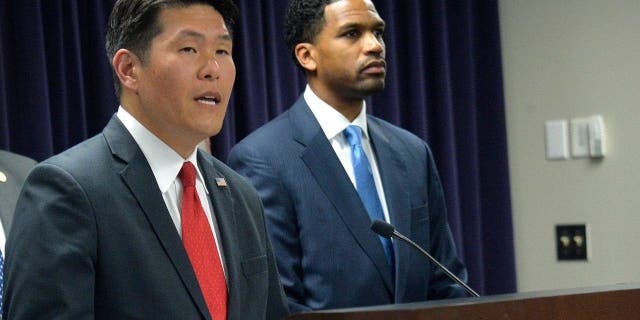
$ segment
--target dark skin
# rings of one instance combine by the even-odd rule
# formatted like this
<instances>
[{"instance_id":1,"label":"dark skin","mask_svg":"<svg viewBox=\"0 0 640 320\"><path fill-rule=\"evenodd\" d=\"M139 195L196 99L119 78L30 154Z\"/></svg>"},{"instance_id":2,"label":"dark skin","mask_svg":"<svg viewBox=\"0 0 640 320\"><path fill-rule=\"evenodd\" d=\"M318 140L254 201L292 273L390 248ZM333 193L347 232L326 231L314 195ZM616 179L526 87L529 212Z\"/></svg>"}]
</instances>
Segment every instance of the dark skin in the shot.
<instances>
[{"instance_id":1,"label":"dark skin","mask_svg":"<svg viewBox=\"0 0 640 320\"><path fill-rule=\"evenodd\" d=\"M351 121L361 112L363 105L363 100L368 96L384 89L386 72L385 47L383 36L385 25L375 8L371 0L341 0L326 6L324 14L325 24L312 43L301 43L296 46L295 53L300 65L306 70L307 82L316 95L338 111Z\"/></svg>"}]
</instances>

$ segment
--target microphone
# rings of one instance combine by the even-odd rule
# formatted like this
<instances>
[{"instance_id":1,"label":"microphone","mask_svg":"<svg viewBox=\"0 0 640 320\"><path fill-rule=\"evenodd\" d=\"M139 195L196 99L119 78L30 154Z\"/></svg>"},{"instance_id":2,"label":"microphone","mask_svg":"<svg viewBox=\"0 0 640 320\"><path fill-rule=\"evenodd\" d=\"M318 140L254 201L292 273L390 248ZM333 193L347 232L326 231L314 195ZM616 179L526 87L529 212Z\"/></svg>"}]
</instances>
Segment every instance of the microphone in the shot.
<instances>
[{"instance_id":1,"label":"microphone","mask_svg":"<svg viewBox=\"0 0 640 320\"><path fill-rule=\"evenodd\" d=\"M388 238L394 237L399 239L407 243L411 246L418 250L424 255L433 263L437 265L449 278L453 280L460 285L471 295L475 297L481 296L477 293L433 257L426 251L414 242L405 236L400 233L396 231L394 226L390 224L380 220L374 220L371 225L371 229L377 234L383 237Z\"/></svg>"}]
</instances>

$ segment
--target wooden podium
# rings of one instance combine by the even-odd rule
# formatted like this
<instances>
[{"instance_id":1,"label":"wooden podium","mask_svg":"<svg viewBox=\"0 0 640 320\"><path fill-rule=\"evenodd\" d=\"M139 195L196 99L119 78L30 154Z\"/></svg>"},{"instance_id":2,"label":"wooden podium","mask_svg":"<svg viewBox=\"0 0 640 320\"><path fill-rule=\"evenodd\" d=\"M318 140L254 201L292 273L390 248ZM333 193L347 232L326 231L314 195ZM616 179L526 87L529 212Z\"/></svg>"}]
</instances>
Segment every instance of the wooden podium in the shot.
<instances>
[{"instance_id":1,"label":"wooden podium","mask_svg":"<svg viewBox=\"0 0 640 320\"><path fill-rule=\"evenodd\" d=\"M446 320L461 319L512 320L525 319L548 320L595 320L640 319L640 283L634 284L622 284L603 287L584 288L496 295L476 298L466 298L380 306L357 308L327 310L291 315L285 320L314 320L318 319L329 320L339 319L350 320L383 320L396 319L408 320L429 319Z\"/></svg>"}]
</instances>

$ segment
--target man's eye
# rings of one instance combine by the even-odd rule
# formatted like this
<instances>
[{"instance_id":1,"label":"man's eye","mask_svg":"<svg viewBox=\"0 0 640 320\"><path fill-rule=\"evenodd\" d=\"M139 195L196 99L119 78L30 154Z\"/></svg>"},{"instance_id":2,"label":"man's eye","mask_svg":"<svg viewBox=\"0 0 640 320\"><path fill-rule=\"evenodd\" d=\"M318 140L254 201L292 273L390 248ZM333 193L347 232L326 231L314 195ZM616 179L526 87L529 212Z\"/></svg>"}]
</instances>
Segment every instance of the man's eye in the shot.
<instances>
[{"instance_id":1,"label":"man's eye","mask_svg":"<svg viewBox=\"0 0 640 320\"><path fill-rule=\"evenodd\" d=\"M227 50L224 49L220 49L216 51L216 54L219 55L230 55L230 52Z\"/></svg>"},{"instance_id":2,"label":"man's eye","mask_svg":"<svg viewBox=\"0 0 640 320\"><path fill-rule=\"evenodd\" d=\"M195 48L191 47L187 47L180 49L181 52L190 53L196 53L196 52Z\"/></svg>"},{"instance_id":3,"label":"man's eye","mask_svg":"<svg viewBox=\"0 0 640 320\"><path fill-rule=\"evenodd\" d=\"M344 36L351 38L356 38L360 35L359 34L357 31L353 30L354 31L349 31L344 34Z\"/></svg>"}]
</instances>

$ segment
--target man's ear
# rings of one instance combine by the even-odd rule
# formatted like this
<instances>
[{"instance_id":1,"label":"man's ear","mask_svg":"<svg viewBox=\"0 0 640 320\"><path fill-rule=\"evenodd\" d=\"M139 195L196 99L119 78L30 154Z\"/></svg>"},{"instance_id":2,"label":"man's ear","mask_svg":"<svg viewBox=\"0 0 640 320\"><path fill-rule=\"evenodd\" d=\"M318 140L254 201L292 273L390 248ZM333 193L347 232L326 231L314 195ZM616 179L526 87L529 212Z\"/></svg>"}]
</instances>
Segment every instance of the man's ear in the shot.
<instances>
[{"instance_id":1,"label":"man's ear","mask_svg":"<svg viewBox=\"0 0 640 320\"><path fill-rule=\"evenodd\" d=\"M113 68L121 84L122 89L137 92L138 86L138 72L141 67L141 61L134 53L126 49L120 49L115 54L112 61Z\"/></svg>"},{"instance_id":2,"label":"man's ear","mask_svg":"<svg viewBox=\"0 0 640 320\"><path fill-rule=\"evenodd\" d=\"M300 43L295 46L294 50L295 56L301 66L309 72L314 72L317 68L317 63L315 59L315 55L313 54L315 49L314 45L309 43Z\"/></svg>"}]
</instances>

